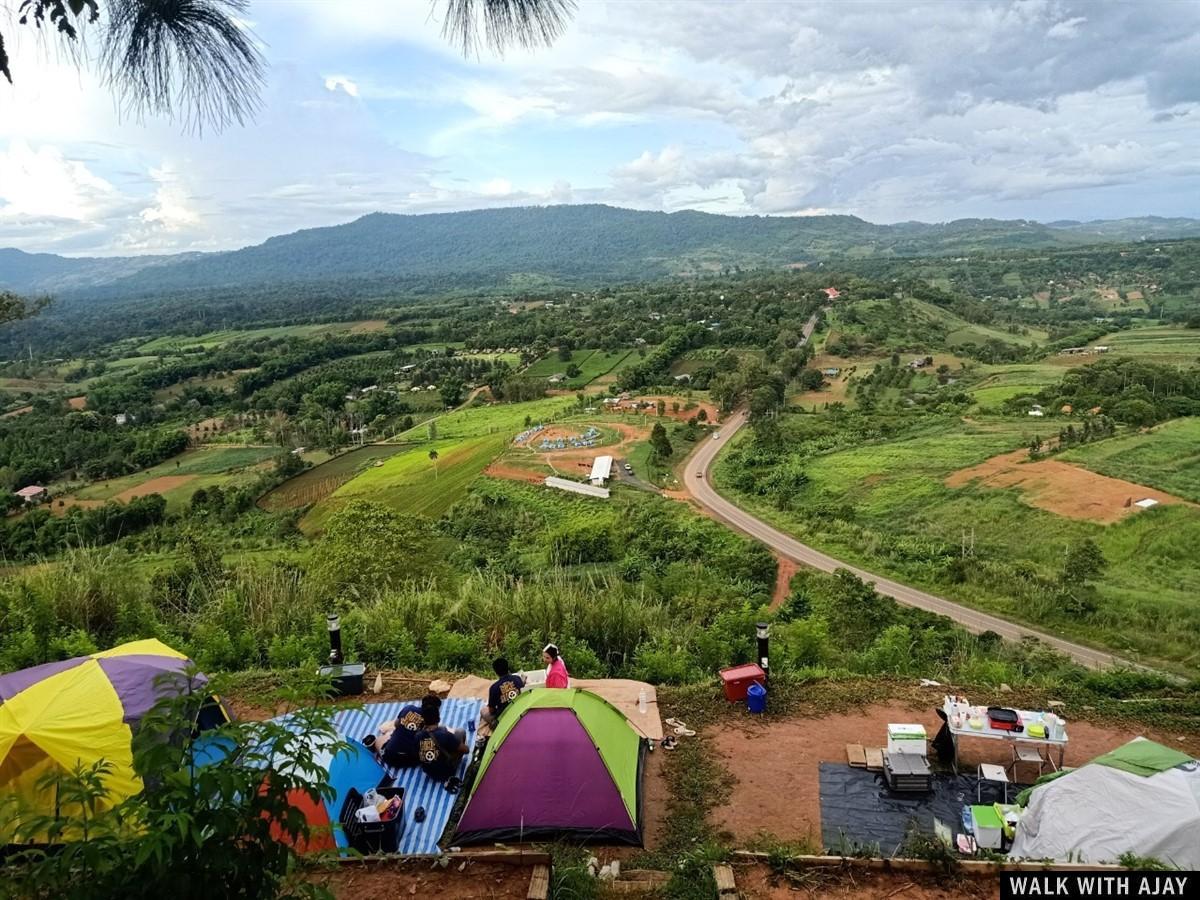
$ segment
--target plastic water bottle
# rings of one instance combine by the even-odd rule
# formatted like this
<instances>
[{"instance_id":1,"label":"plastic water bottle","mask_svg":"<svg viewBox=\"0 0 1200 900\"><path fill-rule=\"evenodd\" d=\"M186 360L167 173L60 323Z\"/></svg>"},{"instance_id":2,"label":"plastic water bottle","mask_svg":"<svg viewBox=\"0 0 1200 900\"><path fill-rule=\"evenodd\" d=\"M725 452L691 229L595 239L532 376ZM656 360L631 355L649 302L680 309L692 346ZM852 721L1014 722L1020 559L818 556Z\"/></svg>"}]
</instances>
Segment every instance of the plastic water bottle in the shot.
<instances>
[{"instance_id":1,"label":"plastic water bottle","mask_svg":"<svg viewBox=\"0 0 1200 900\"><path fill-rule=\"evenodd\" d=\"M639 691L638 700L638 707L639 713L643 714L647 713L648 703L647 693L644 687Z\"/></svg>"}]
</instances>

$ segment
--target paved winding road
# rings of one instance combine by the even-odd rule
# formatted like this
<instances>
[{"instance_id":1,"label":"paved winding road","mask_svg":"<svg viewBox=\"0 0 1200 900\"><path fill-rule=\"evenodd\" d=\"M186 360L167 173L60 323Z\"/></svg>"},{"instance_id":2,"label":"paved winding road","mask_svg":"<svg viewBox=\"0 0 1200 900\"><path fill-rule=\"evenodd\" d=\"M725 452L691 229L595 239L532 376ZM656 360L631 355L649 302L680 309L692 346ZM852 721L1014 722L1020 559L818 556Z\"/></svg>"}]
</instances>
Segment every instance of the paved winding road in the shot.
<instances>
[{"instance_id":1,"label":"paved winding road","mask_svg":"<svg viewBox=\"0 0 1200 900\"><path fill-rule=\"evenodd\" d=\"M949 617L973 633L992 631L1007 639L1036 638L1080 663L1091 668L1104 668L1116 664L1135 665L1111 654L1007 621L872 573L837 559L798 541L745 511L719 494L710 484L708 470L717 454L746 422L746 412L739 411L721 425L716 439L705 440L685 464L685 488L694 499L717 519L762 542L782 556L826 572L844 567L865 581L873 582L878 592L893 598L899 603Z\"/></svg>"}]
</instances>

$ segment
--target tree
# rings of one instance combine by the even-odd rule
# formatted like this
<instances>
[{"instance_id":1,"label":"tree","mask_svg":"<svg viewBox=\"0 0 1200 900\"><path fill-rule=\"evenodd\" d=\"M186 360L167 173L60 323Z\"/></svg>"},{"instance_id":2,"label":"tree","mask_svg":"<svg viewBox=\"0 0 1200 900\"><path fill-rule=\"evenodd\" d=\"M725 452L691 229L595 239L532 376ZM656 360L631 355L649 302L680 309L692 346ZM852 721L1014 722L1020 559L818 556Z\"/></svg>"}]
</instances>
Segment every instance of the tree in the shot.
<instances>
[{"instance_id":1,"label":"tree","mask_svg":"<svg viewBox=\"0 0 1200 900\"><path fill-rule=\"evenodd\" d=\"M565 374L568 379L573 379L578 377L581 373L581 369L573 363L570 363L565 370Z\"/></svg>"},{"instance_id":2,"label":"tree","mask_svg":"<svg viewBox=\"0 0 1200 900\"><path fill-rule=\"evenodd\" d=\"M654 426L651 432L650 439L650 443L654 453L660 460L665 460L670 458L673 452L673 449L668 437L666 431L661 422L657 422Z\"/></svg>"},{"instance_id":3,"label":"tree","mask_svg":"<svg viewBox=\"0 0 1200 900\"><path fill-rule=\"evenodd\" d=\"M72 51L79 66L94 58L102 79L112 88L122 106L132 114L176 116L198 131L206 127L220 128L252 119L260 104L259 93L265 81L265 62L251 33L242 24L251 12L247 0L19 0L19 24L55 30ZM550 45L563 33L576 7L575 0L445 0L444 37L460 47L465 56L474 56L484 44L500 55L513 44L528 49ZM10 84L15 80L0 32L0 72ZM91 55L80 47L91 39L99 45ZM79 24L88 25L81 35Z\"/></svg>"},{"instance_id":4,"label":"tree","mask_svg":"<svg viewBox=\"0 0 1200 900\"><path fill-rule=\"evenodd\" d=\"M427 427L428 439L432 441L436 440L438 435L437 424L436 419L432 419L428 422Z\"/></svg>"},{"instance_id":5,"label":"tree","mask_svg":"<svg viewBox=\"0 0 1200 900\"><path fill-rule=\"evenodd\" d=\"M436 449L431 449L428 454L429 459L430 459L434 469L435 473L435 481L438 473L437 467L438 453Z\"/></svg>"},{"instance_id":6,"label":"tree","mask_svg":"<svg viewBox=\"0 0 1200 900\"><path fill-rule=\"evenodd\" d=\"M666 408L666 401L660 398L656 403L656 412L659 417L661 417L665 414Z\"/></svg>"},{"instance_id":7,"label":"tree","mask_svg":"<svg viewBox=\"0 0 1200 900\"><path fill-rule=\"evenodd\" d=\"M1099 546L1090 538L1086 538L1068 551L1063 567L1062 578L1064 583L1081 585L1093 581L1101 576L1107 567L1108 563Z\"/></svg>"},{"instance_id":8,"label":"tree","mask_svg":"<svg viewBox=\"0 0 1200 900\"><path fill-rule=\"evenodd\" d=\"M442 383L439 388L439 393L444 406L449 407L455 407L461 404L463 401L465 390L465 384L461 379L453 376L450 376L443 379Z\"/></svg>"}]
</instances>

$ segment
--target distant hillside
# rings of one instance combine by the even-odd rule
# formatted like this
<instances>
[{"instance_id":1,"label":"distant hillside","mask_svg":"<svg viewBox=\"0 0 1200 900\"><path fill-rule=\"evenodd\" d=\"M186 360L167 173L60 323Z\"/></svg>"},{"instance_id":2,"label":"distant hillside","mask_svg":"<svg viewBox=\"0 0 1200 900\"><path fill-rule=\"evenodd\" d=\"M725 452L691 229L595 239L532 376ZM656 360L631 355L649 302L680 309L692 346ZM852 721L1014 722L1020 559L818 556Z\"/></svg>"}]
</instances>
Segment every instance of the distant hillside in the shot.
<instances>
[{"instance_id":1,"label":"distant hillside","mask_svg":"<svg viewBox=\"0 0 1200 900\"><path fill-rule=\"evenodd\" d=\"M645 278L743 268L809 263L835 257L915 256L1068 245L1108 240L1136 239L1151 232L1157 238L1200 234L1200 222L1186 219L1136 219L1111 222L1041 224L1027 221L968 219L942 224L909 223L876 225L852 216L778 217L726 216L690 211L670 213L639 211L596 205L494 209L429 215L371 214L344 225L306 230L272 238L262 244L231 252L103 259L75 259L0 249L0 285L26 293L53 292L65 299L98 300L262 285L443 278L485 284L512 277L528 276L575 282Z\"/></svg>"}]
</instances>

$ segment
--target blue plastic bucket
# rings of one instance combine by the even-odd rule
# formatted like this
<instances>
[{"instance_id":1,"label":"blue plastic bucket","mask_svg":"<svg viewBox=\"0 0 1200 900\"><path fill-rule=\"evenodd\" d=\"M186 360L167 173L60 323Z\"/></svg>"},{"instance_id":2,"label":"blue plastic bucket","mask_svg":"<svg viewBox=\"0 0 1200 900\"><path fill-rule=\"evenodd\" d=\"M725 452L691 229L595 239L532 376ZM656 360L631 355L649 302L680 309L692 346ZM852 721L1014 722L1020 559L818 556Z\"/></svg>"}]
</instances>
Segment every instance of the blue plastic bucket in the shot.
<instances>
[{"instance_id":1,"label":"blue plastic bucket","mask_svg":"<svg viewBox=\"0 0 1200 900\"><path fill-rule=\"evenodd\" d=\"M750 713L759 714L765 712L767 700L767 691L765 687L758 682L754 682L747 688L746 699L747 708Z\"/></svg>"}]
</instances>

